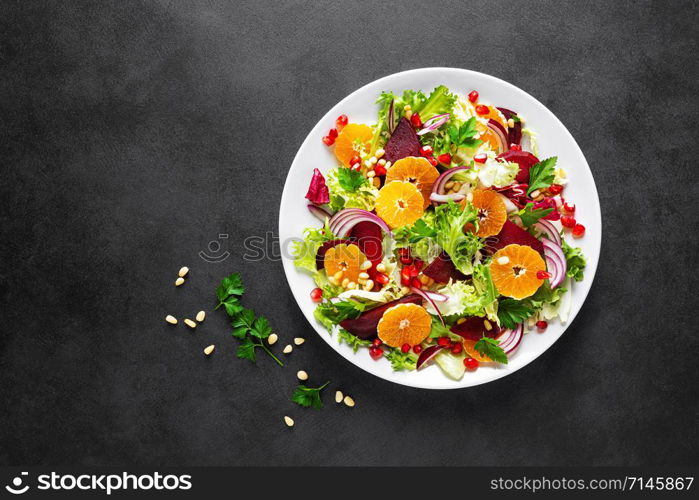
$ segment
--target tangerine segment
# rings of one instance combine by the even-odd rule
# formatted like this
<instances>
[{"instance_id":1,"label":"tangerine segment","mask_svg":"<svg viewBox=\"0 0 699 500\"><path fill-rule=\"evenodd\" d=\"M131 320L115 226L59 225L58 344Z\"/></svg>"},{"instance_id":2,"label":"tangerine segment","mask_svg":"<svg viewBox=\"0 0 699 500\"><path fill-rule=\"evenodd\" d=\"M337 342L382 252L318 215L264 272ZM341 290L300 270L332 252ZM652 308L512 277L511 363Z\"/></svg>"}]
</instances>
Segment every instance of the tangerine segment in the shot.
<instances>
[{"instance_id":1,"label":"tangerine segment","mask_svg":"<svg viewBox=\"0 0 699 500\"><path fill-rule=\"evenodd\" d=\"M426 158L418 157L407 157L397 161L387 170L386 179L386 183L396 180L409 182L415 185L421 193L424 200L423 205L423 209L427 208L431 202L430 197L432 188L439 175L438 170L430 164Z\"/></svg>"},{"instance_id":2,"label":"tangerine segment","mask_svg":"<svg viewBox=\"0 0 699 500\"><path fill-rule=\"evenodd\" d=\"M517 299L521 299L532 296L545 281L537 277L537 272L546 270L546 265L540 254L529 246L510 244L496 252L491 258L490 270L493 282L500 294Z\"/></svg>"},{"instance_id":3,"label":"tangerine segment","mask_svg":"<svg viewBox=\"0 0 699 500\"><path fill-rule=\"evenodd\" d=\"M463 347L464 351L468 354L468 356L480 362L490 362L492 361L489 357L482 355L475 349L475 345L477 341L469 339L463 339Z\"/></svg>"},{"instance_id":4,"label":"tangerine segment","mask_svg":"<svg viewBox=\"0 0 699 500\"><path fill-rule=\"evenodd\" d=\"M476 235L480 237L486 237L495 235L499 233L507 219L507 210L504 202L499 194L493 190L481 189L477 189L472 192L473 198L471 202L474 207L477 211L479 224Z\"/></svg>"},{"instance_id":5,"label":"tangerine segment","mask_svg":"<svg viewBox=\"0 0 699 500\"><path fill-rule=\"evenodd\" d=\"M356 244L339 244L327 250L324 259L324 265L328 276L333 276L342 271L341 278L337 281L342 282L346 277L351 282L357 283L360 271L360 267L367 259Z\"/></svg>"},{"instance_id":6,"label":"tangerine segment","mask_svg":"<svg viewBox=\"0 0 699 500\"><path fill-rule=\"evenodd\" d=\"M409 303L396 305L386 310L383 315L377 326L378 336L382 342L392 347L401 347L405 344L412 346L420 344L430 334L432 321L428 312L422 307L416 304Z\"/></svg>"},{"instance_id":7,"label":"tangerine segment","mask_svg":"<svg viewBox=\"0 0 699 500\"><path fill-rule=\"evenodd\" d=\"M356 124L350 123L342 129L335 141L335 154L338 160L344 165L349 167L351 159L355 153L369 152L370 144L373 134L371 127L363 124Z\"/></svg>"},{"instance_id":8,"label":"tangerine segment","mask_svg":"<svg viewBox=\"0 0 699 500\"><path fill-rule=\"evenodd\" d=\"M413 223L423 215L424 211L423 205L424 203L423 197L416 186L409 182L405 181L394 181L386 183L377 196L375 207L377 215L383 219L391 228L397 228Z\"/></svg>"}]
</instances>

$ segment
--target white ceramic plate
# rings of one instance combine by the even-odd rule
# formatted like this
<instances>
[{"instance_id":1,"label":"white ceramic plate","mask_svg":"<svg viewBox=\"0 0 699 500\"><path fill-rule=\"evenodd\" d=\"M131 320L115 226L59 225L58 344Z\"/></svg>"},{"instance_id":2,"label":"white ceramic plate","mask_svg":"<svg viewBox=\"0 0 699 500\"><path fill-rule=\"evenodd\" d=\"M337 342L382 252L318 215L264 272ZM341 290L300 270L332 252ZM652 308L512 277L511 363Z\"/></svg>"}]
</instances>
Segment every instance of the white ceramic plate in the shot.
<instances>
[{"instance_id":1,"label":"white ceramic plate","mask_svg":"<svg viewBox=\"0 0 699 500\"><path fill-rule=\"evenodd\" d=\"M489 382L513 373L538 357L559 338L578 313L590 289L598 263L601 240L601 216L598 196L592 174L580 149L567 129L544 105L522 90L497 78L473 71L451 68L422 68L394 74L375 81L359 89L334 106L316 125L302 144L292 164L286 180L280 207L279 232L285 273L294 296L305 316L321 337L342 356L365 371L389 381L415 387L433 389L447 389L467 387ZM558 156L558 165L566 169L570 182L565 192L566 200L577 204L576 218L587 227L585 237L574 242L582 248L588 260L584 281L574 284L572 295L572 309L569 321L566 325L554 320L544 333L533 332L526 334L518 350L511 358L507 366L482 366L473 372L466 372L461 380L455 381L446 377L436 365L412 372L393 372L388 360L373 361L365 348L355 353L344 343L340 344L313 316L315 305L308 296L314 285L311 276L295 268L289 254L289 242L300 237L305 227L319 227L319 221L309 213L304 197L314 168L318 168L324 173L337 164L332 149L325 146L321 139L333 127L337 116L347 114L352 122L374 124L377 118L376 99L383 90L401 93L406 89L420 89L427 93L440 84L446 85L451 91L464 95L476 88L480 92L480 101L514 110L525 119L526 126L538 134L539 158Z\"/></svg>"}]
</instances>

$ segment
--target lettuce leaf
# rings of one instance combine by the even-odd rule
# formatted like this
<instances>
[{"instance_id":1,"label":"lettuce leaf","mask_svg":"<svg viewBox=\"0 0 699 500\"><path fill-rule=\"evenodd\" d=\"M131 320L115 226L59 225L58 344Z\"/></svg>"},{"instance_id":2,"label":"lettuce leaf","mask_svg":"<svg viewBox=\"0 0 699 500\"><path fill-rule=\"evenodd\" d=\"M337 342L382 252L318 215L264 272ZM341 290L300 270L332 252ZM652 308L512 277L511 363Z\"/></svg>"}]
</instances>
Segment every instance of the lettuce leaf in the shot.
<instances>
[{"instance_id":1,"label":"lettuce leaf","mask_svg":"<svg viewBox=\"0 0 699 500\"><path fill-rule=\"evenodd\" d=\"M580 248L571 246L562 238L562 247L567 263L567 276L574 279L576 281L582 281L584 278L584 270L586 266L586 260Z\"/></svg>"},{"instance_id":2,"label":"lettuce leaf","mask_svg":"<svg viewBox=\"0 0 699 500\"><path fill-rule=\"evenodd\" d=\"M379 191L372 185L360 173L361 179L346 172L350 171L344 167L338 167L328 171L327 182L330 192L330 205L333 210L338 211L344 208L359 208L371 211L374 209L375 201Z\"/></svg>"},{"instance_id":3,"label":"lettuce leaf","mask_svg":"<svg viewBox=\"0 0 699 500\"><path fill-rule=\"evenodd\" d=\"M445 250L458 270L467 275L472 274L474 254L484 246L477 236L471 232L465 233L463 228L467 224L477 225L477 213L475 209L469 202L463 210L460 206L452 201L438 206L435 210L434 228L437 234L435 239L437 244Z\"/></svg>"}]
</instances>

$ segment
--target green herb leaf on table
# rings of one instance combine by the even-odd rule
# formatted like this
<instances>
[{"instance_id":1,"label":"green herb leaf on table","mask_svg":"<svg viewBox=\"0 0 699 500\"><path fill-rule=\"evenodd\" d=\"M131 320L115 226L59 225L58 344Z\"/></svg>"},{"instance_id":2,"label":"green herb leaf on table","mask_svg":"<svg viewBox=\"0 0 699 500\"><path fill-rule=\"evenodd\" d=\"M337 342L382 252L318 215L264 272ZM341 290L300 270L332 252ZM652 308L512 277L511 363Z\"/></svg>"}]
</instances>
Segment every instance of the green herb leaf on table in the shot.
<instances>
[{"instance_id":1,"label":"green herb leaf on table","mask_svg":"<svg viewBox=\"0 0 699 500\"><path fill-rule=\"evenodd\" d=\"M253 310L249 309L242 309L233 318L231 324L233 327L232 335L239 339L244 339L251 329L255 320L255 314Z\"/></svg>"},{"instance_id":2,"label":"green herb leaf on table","mask_svg":"<svg viewBox=\"0 0 699 500\"><path fill-rule=\"evenodd\" d=\"M256 318L251 329L250 334L255 337L263 340L269 337L272 332L272 330L266 317L262 316Z\"/></svg>"},{"instance_id":3,"label":"green herb leaf on table","mask_svg":"<svg viewBox=\"0 0 699 500\"><path fill-rule=\"evenodd\" d=\"M491 360L499 363L506 364L508 363L508 359L503 349L499 345L499 341L488 337L483 337L475 343L474 348L480 355L488 357Z\"/></svg>"},{"instance_id":4,"label":"green herb leaf on table","mask_svg":"<svg viewBox=\"0 0 699 500\"><path fill-rule=\"evenodd\" d=\"M239 302L239 298L244 292L244 287L239 273L233 273L222 280L216 290L216 294L219 302L215 309L217 309L223 305L229 315L237 314L242 308Z\"/></svg>"},{"instance_id":5,"label":"green herb leaf on table","mask_svg":"<svg viewBox=\"0 0 699 500\"><path fill-rule=\"evenodd\" d=\"M530 170L530 180L527 195L531 195L531 193L537 190L547 188L552 184L555 178L555 168L557 161L557 157L550 157L533 165Z\"/></svg>"},{"instance_id":6,"label":"green herb leaf on table","mask_svg":"<svg viewBox=\"0 0 699 500\"><path fill-rule=\"evenodd\" d=\"M361 187L366 184L366 179L361 172L353 170L349 168L339 168L337 172L338 177L338 181L341 187L347 191L354 193Z\"/></svg>"},{"instance_id":7,"label":"green herb leaf on table","mask_svg":"<svg viewBox=\"0 0 699 500\"><path fill-rule=\"evenodd\" d=\"M247 359L253 362L257 361L256 360L255 349L257 346L249 337L245 337L242 342L239 346L237 352L237 357L243 359Z\"/></svg>"},{"instance_id":8,"label":"green herb leaf on table","mask_svg":"<svg viewBox=\"0 0 699 500\"><path fill-rule=\"evenodd\" d=\"M523 224L528 227L539 221L542 218L546 216L552 212L554 208L535 209L534 204L530 202L525 205L525 207L518 212Z\"/></svg>"},{"instance_id":9,"label":"green herb leaf on table","mask_svg":"<svg viewBox=\"0 0 699 500\"><path fill-rule=\"evenodd\" d=\"M312 407L320 410L323 406L321 396L321 392L330 382L326 382L325 384L317 388L312 388L302 385L297 386L292 394L291 401L303 407Z\"/></svg>"},{"instance_id":10,"label":"green herb leaf on table","mask_svg":"<svg viewBox=\"0 0 699 500\"><path fill-rule=\"evenodd\" d=\"M513 299L504 299L498 303L497 313L500 325L506 328L513 329L520 323L530 317L534 312L534 310L528 303Z\"/></svg>"}]
</instances>

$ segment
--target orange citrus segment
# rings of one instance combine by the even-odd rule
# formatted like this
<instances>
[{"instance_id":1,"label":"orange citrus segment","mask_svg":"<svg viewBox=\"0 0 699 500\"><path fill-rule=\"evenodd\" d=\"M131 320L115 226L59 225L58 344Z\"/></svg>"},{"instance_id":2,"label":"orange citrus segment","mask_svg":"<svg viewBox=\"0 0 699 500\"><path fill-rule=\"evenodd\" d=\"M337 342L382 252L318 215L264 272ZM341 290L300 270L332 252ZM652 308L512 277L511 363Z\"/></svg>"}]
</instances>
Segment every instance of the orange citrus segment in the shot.
<instances>
[{"instance_id":1,"label":"orange citrus segment","mask_svg":"<svg viewBox=\"0 0 699 500\"><path fill-rule=\"evenodd\" d=\"M545 280L537 278L537 272L546 270L545 262L539 253L530 247L516 244L510 244L496 252L491 258L490 270L493 282L500 294L517 299L522 299L530 296L536 292Z\"/></svg>"},{"instance_id":2,"label":"orange citrus segment","mask_svg":"<svg viewBox=\"0 0 699 500\"><path fill-rule=\"evenodd\" d=\"M426 158L416 157L407 157L397 161L388 170L386 176L386 183L396 180L409 182L415 185L421 193L424 200L423 205L423 209L427 208L430 203L430 195L434 183L439 176L438 170L430 164Z\"/></svg>"},{"instance_id":3,"label":"orange citrus segment","mask_svg":"<svg viewBox=\"0 0 699 500\"><path fill-rule=\"evenodd\" d=\"M328 276L332 276L341 271L342 275L339 282L342 282L346 277L351 282L357 283L359 273L361 272L360 267L366 258L357 245L351 244L340 244L328 249L324 257L324 265Z\"/></svg>"},{"instance_id":4,"label":"orange citrus segment","mask_svg":"<svg viewBox=\"0 0 699 500\"><path fill-rule=\"evenodd\" d=\"M344 165L349 167L352 156L356 153L369 152L370 142L373 136L373 132L370 126L362 124L356 124L350 123L342 129L335 141L335 154L338 160Z\"/></svg>"},{"instance_id":5,"label":"orange citrus segment","mask_svg":"<svg viewBox=\"0 0 699 500\"><path fill-rule=\"evenodd\" d=\"M428 312L422 307L416 304L399 304L386 310L383 315L377 326L378 336L382 342L392 347L401 347L405 344L412 346L419 344L428 336L431 330L431 318Z\"/></svg>"},{"instance_id":6,"label":"orange citrus segment","mask_svg":"<svg viewBox=\"0 0 699 500\"><path fill-rule=\"evenodd\" d=\"M477 211L479 224L476 235L480 237L486 237L498 234L502 228L507 218L507 212L506 207L499 194L491 190L481 189L477 189L472 192L473 198L471 202L474 207Z\"/></svg>"},{"instance_id":7,"label":"orange citrus segment","mask_svg":"<svg viewBox=\"0 0 699 500\"><path fill-rule=\"evenodd\" d=\"M388 183L380 190L377 198L375 207L377 215L383 219L391 228L397 228L413 223L422 216L424 212L423 205L423 197L416 186L409 182L403 181L393 181Z\"/></svg>"},{"instance_id":8,"label":"orange citrus segment","mask_svg":"<svg viewBox=\"0 0 699 500\"><path fill-rule=\"evenodd\" d=\"M463 348L466 353L471 357L475 359L480 362L490 362L492 361L489 357L482 355L475 349L475 345L477 341L469 339L463 339Z\"/></svg>"}]
</instances>

